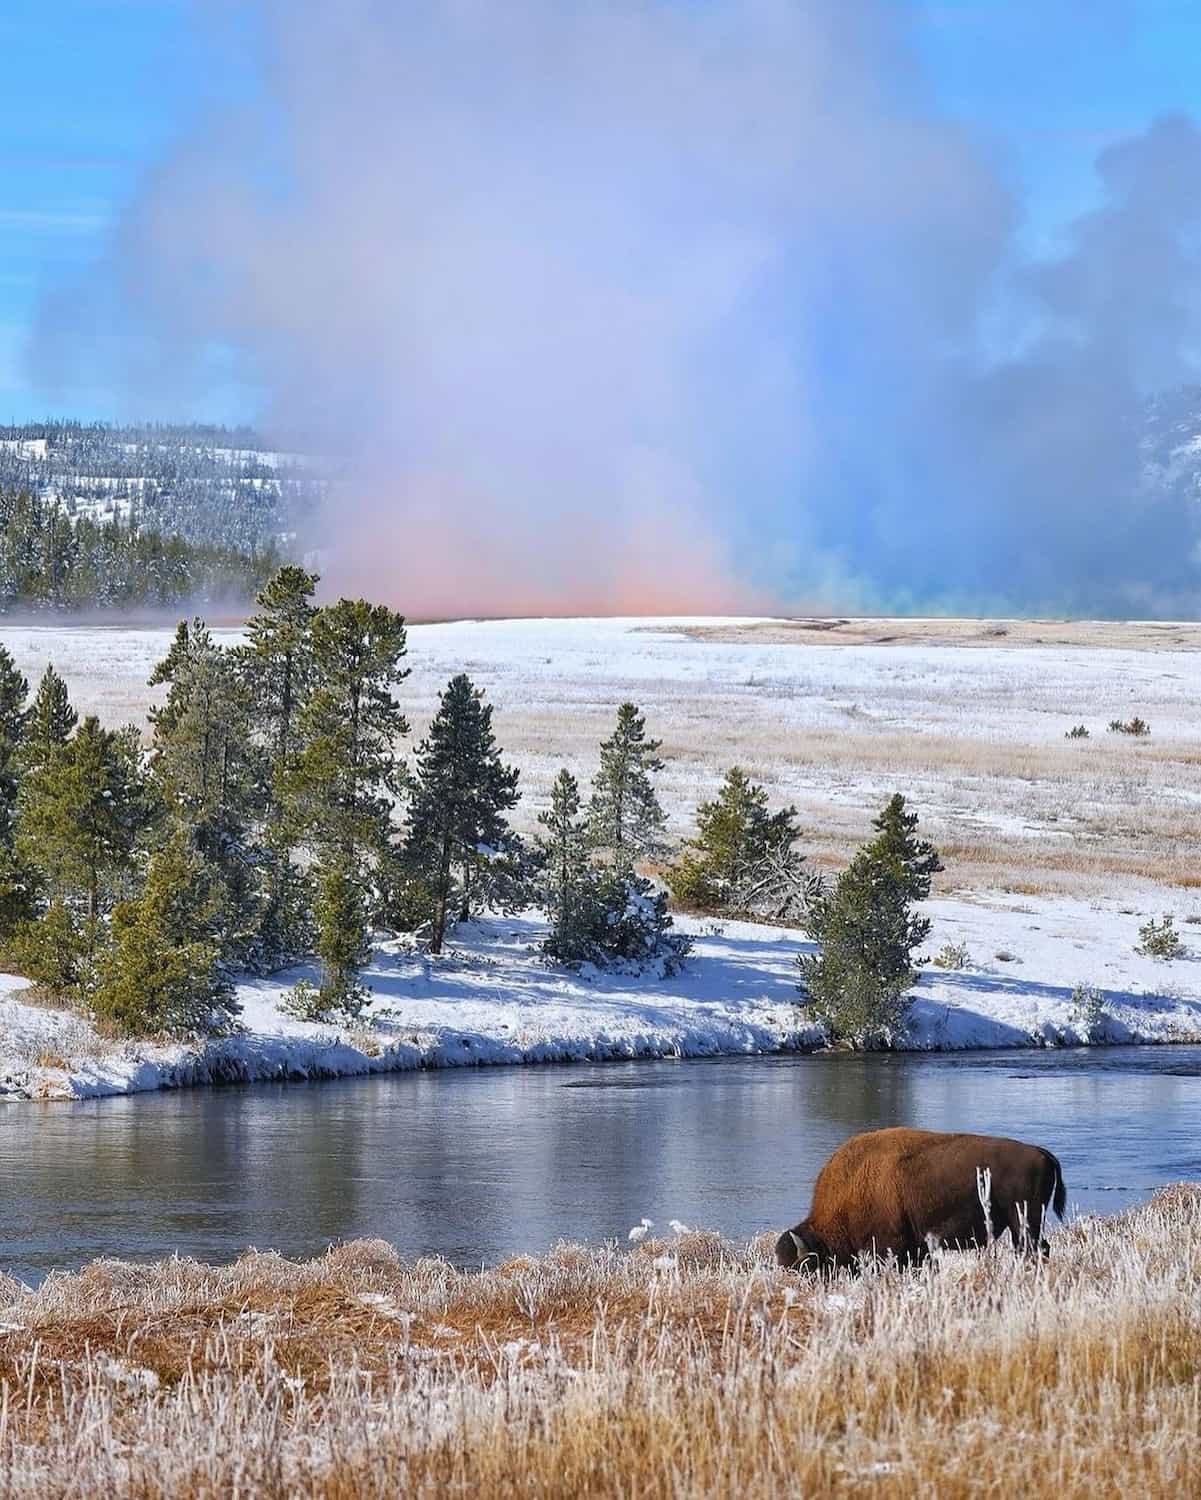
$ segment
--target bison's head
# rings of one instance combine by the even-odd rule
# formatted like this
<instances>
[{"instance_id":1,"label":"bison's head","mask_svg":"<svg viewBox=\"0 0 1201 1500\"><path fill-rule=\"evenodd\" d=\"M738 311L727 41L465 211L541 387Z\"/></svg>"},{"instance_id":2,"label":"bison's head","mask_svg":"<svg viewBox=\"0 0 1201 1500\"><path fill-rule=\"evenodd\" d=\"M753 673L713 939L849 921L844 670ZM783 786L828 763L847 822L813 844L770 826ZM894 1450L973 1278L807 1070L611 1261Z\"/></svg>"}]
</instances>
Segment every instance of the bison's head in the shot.
<instances>
[{"instance_id":1,"label":"bison's head","mask_svg":"<svg viewBox=\"0 0 1201 1500\"><path fill-rule=\"evenodd\" d=\"M820 1272L830 1261L830 1255L825 1245L811 1230L807 1221L803 1221L794 1228L786 1231L780 1236L776 1246L776 1257L778 1264L782 1267L812 1274Z\"/></svg>"}]
</instances>

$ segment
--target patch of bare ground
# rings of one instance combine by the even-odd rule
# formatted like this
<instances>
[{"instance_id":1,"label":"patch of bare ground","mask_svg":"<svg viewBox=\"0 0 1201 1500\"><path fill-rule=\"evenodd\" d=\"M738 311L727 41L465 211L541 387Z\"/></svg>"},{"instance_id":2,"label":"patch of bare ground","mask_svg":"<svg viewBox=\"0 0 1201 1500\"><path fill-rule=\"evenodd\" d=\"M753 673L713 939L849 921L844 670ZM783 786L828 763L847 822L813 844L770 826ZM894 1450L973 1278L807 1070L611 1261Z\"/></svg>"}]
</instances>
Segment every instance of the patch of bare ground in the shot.
<instances>
[{"instance_id":1,"label":"patch of bare ground","mask_svg":"<svg viewBox=\"0 0 1201 1500\"><path fill-rule=\"evenodd\" d=\"M568 1245L471 1274L434 1259L405 1264L382 1242L353 1242L303 1265L255 1252L222 1269L178 1259L147 1266L102 1261L28 1291L0 1281L0 1492L30 1498L102 1493L151 1497L282 1496L706 1496L855 1495L1174 1497L1201 1492L1201 1185L1179 1185L1115 1220L1081 1219L1055 1236L1049 1261L1027 1264L999 1245L980 1255L947 1255L917 1272L879 1266L820 1285L775 1269L769 1235L738 1248L705 1233L646 1243L630 1254Z\"/></svg>"},{"instance_id":2,"label":"patch of bare ground","mask_svg":"<svg viewBox=\"0 0 1201 1500\"><path fill-rule=\"evenodd\" d=\"M986 646L991 647L1092 647L1146 650L1201 650L1201 622L923 617L801 617L688 624L678 628L694 639L765 644Z\"/></svg>"}]
</instances>

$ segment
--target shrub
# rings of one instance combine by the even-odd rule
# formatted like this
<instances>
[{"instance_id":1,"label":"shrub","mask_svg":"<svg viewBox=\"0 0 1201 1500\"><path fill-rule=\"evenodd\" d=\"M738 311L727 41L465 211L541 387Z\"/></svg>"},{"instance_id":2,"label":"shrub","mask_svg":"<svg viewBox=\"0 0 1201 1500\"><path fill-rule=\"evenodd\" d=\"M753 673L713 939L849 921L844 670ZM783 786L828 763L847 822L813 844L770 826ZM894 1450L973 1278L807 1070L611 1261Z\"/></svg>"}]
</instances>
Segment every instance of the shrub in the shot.
<instances>
[{"instance_id":1,"label":"shrub","mask_svg":"<svg viewBox=\"0 0 1201 1500\"><path fill-rule=\"evenodd\" d=\"M1171 914L1164 914L1161 923L1151 919L1139 928L1139 942L1133 947L1136 954L1162 960L1173 960L1185 956L1187 950L1180 937Z\"/></svg>"},{"instance_id":2,"label":"shrub","mask_svg":"<svg viewBox=\"0 0 1201 1500\"><path fill-rule=\"evenodd\" d=\"M1065 733L1065 738L1072 740L1086 739L1089 738L1089 731L1084 724L1078 724Z\"/></svg>"},{"instance_id":3,"label":"shrub","mask_svg":"<svg viewBox=\"0 0 1201 1500\"><path fill-rule=\"evenodd\" d=\"M960 970L965 968L972 962L966 944L945 943L933 957L932 962L935 967L948 970Z\"/></svg>"},{"instance_id":4,"label":"shrub","mask_svg":"<svg viewBox=\"0 0 1201 1500\"><path fill-rule=\"evenodd\" d=\"M1150 733L1150 725L1139 716L1136 716L1127 721L1113 720L1109 722L1108 731L1134 737L1147 737Z\"/></svg>"},{"instance_id":5,"label":"shrub","mask_svg":"<svg viewBox=\"0 0 1201 1500\"><path fill-rule=\"evenodd\" d=\"M1103 996L1100 990L1090 984L1079 983L1073 988L1070 1004L1070 1012L1074 1020L1083 1025L1090 1039L1094 1039L1100 1030L1105 1017Z\"/></svg>"}]
</instances>

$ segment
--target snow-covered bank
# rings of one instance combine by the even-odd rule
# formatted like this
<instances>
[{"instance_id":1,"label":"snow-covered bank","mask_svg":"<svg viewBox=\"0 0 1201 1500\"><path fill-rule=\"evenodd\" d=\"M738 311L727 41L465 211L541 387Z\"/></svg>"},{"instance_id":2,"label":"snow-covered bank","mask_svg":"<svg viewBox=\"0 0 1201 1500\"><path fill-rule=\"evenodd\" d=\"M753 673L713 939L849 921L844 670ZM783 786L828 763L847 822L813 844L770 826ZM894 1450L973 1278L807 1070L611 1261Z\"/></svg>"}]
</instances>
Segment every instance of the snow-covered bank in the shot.
<instances>
[{"instance_id":1,"label":"snow-covered bank","mask_svg":"<svg viewBox=\"0 0 1201 1500\"><path fill-rule=\"evenodd\" d=\"M695 938L695 951L682 974L666 979L556 970L535 952L542 930L535 918L491 919L457 935L450 952L434 961L398 942L380 947L367 975L375 999L360 1023L338 1026L304 1023L280 1013L279 1002L302 971L239 986L243 1025L237 1034L201 1045L105 1042L80 1018L22 1002L23 979L0 976L0 1099L73 1099L217 1082L317 1078L416 1068L761 1053L818 1046L823 1038L796 1008L793 961L804 945L796 932L735 922L680 921ZM930 902L933 954L947 941L965 946L970 959L963 970L924 969L903 1046L914 1050L1114 1043L1201 1042L1201 928L1183 925L1186 943L1197 933L1197 953L1167 964L1133 953L1141 916L1109 902L996 895ZM1072 993L1078 983L1100 991L1100 1018L1081 1015ZM1182 893L1175 903L1181 920L1191 913Z\"/></svg>"}]
</instances>

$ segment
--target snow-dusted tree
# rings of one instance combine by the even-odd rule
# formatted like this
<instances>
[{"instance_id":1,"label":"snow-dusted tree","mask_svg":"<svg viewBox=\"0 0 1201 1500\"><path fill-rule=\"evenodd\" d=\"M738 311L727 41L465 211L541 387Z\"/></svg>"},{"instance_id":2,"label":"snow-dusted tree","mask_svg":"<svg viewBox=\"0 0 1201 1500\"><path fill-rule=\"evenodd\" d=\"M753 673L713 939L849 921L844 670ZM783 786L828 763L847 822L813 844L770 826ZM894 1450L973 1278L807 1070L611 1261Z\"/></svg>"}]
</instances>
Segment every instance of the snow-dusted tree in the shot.
<instances>
[{"instance_id":1,"label":"snow-dusted tree","mask_svg":"<svg viewBox=\"0 0 1201 1500\"><path fill-rule=\"evenodd\" d=\"M28 716L26 705L28 694L28 681L20 672L6 647L0 646L0 846L12 847L20 766L20 747Z\"/></svg>"},{"instance_id":2,"label":"snow-dusted tree","mask_svg":"<svg viewBox=\"0 0 1201 1500\"><path fill-rule=\"evenodd\" d=\"M52 664L48 664L42 677L27 718L20 747L19 761L23 773L41 768L59 748L66 744L78 721L78 717L70 702L66 684Z\"/></svg>"},{"instance_id":3,"label":"snow-dusted tree","mask_svg":"<svg viewBox=\"0 0 1201 1500\"><path fill-rule=\"evenodd\" d=\"M543 946L546 953L560 962L572 963L594 956L599 902L598 875L591 864L586 826L580 814L580 792L575 779L566 768L560 770L552 789L550 806L537 820L545 831L536 841L541 867L541 900L551 929Z\"/></svg>"},{"instance_id":4,"label":"snow-dusted tree","mask_svg":"<svg viewBox=\"0 0 1201 1500\"><path fill-rule=\"evenodd\" d=\"M868 846L877 859L897 859L906 873L908 898L914 902L928 899L931 888L931 877L944 869L934 844L917 836L918 814L907 810L905 798L898 793L892 795L880 813L872 822L877 835Z\"/></svg>"},{"instance_id":5,"label":"snow-dusted tree","mask_svg":"<svg viewBox=\"0 0 1201 1500\"><path fill-rule=\"evenodd\" d=\"M197 853L211 865L223 887L221 943L228 958L245 961L254 955L261 910L252 835L264 798L264 758L251 736L252 704L234 655L216 644L203 621L181 622L167 657L154 668L150 685L169 684L166 701L150 713L153 735L150 760L151 778L173 825L182 829Z\"/></svg>"},{"instance_id":6,"label":"snow-dusted tree","mask_svg":"<svg viewBox=\"0 0 1201 1500\"><path fill-rule=\"evenodd\" d=\"M492 728L492 708L464 673L449 682L427 735L418 750L412 785L406 846L409 865L429 893L430 952L440 953L453 908L457 921L469 917L474 890L491 859L507 853L510 837L506 815L519 801L517 769L503 765Z\"/></svg>"},{"instance_id":7,"label":"snow-dusted tree","mask_svg":"<svg viewBox=\"0 0 1201 1500\"><path fill-rule=\"evenodd\" d=\"M801 907L806 889L803 857L793 848L798 835L795 806L769 813L766 789L753 783L740 767L730 768L715 799L701 803L696 814L697 830L664 877L676 902L699 911L738 911L767 915L779 921Z\"/></svg>"},{"instance_id":8,"label":"snow-dusted tree","mask_svg":"<svg viewBox=\"0 0 1201 1500\"><path fill-rule=\"evenodd\" d=\"M397 743L409 729L392 693L408 672L399 665L407 647L403 617L385 606L347 598L318 611L311 625L312 686L296 718L297 749L277 786L283 827L289 840L305 840L313 854L313 875L319 886L317 952L322 964L320 1003L327 1010L357 1010L363 997L356 976L367 952L368 916L376 905L377 871L390 846L391 808L402 777Z\"/></svg>"},{"instance_id":9,"label":"snow-dusted tree","mask_svg":"<svg viewBox=\"0 0 1201 1500\"><path fill-rule=\"evenodd\" d=\"M296 565L281 567L258 595L256 612L247 623L247 644L238 652L238 663L253 710L255 734L264 751L266 783L264 788L260 862L261 912L259 927L260 962L270 969L298 956L311 940L310 891L295 858L296 831L285 814L286 784L299 750L299 714L314 688L313 623L317 613L312 600L319 577Z\"/></svg>"},{"instance_id":10,"label":"snow-dusted tree","mask_svg":"<svg viewBox=\"0 0 1201 1500\"><path fill-rule=\"evenodd\" d=\"M45 765L29 775L23 784L17 853L41 878L51 898L56 898L82 917L81 941L88 957L95 951L101 921L122 881L130 876L138 843L148 827L149 815L138 766L138 732L131 727L120 731L105 730L94 715L86 717L63 748Z\"/></svg>"},{"instance_id":11,"label":"snow-dusted tree","mask_svg":"<svg viewBox=\"0 0 1201 1500\"><path fill-rule=\"evenodd\" d=\"M930 921L914 913L915 902L928 894L931 874L939 866L932 847L915 837L916 815L905 814L903 799L894 797L874 823L878 836L862 848L830 889L818 881L807 902L806 929L818 944L818 952L798 959L802 999L833 1039L864 1047L888 1043L902 1024L909 1009L909 992L917 979L912 953L929 937Z\"/></svg>"},{"instance_id":12,"label":"snow-dusted tree","mask_svg":"<svg viewBox=\"0 0 1201 1500\"><path fill-rule=\"evenodd\" d=\"M623 874L631 870L637 860L662 853L665 847L663 832L666 820L653 786L653 776L663 768L663 761L658 757L661 741L646 738L645 718L633 703L626 702L619 706L614 732L600 746L600 764L593 781L588 814L589 835L594 847L610 856L614 869Z\"/></svg>"}]
</instances>

